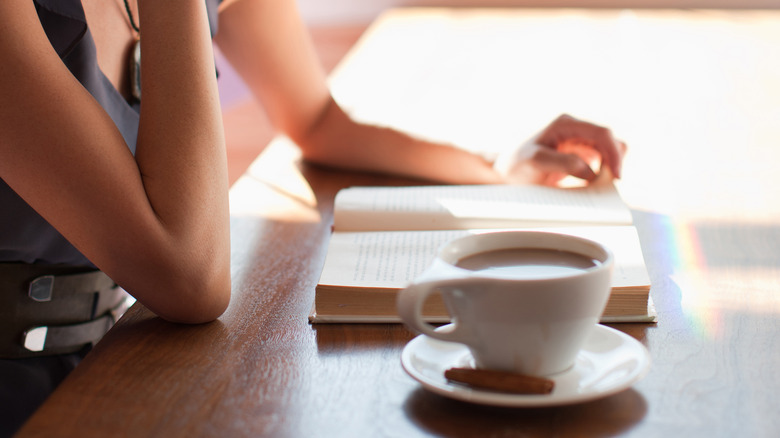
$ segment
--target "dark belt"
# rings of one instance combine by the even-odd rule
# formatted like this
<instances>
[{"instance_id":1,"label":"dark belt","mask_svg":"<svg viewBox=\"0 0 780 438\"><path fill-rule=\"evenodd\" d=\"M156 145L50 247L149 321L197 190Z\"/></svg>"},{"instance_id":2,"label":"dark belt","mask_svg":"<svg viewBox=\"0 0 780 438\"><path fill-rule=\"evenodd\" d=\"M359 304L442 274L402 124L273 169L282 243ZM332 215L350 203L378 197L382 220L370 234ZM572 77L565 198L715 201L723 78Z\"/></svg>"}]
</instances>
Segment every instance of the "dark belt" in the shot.
<instances>
[{"instance_id":1,"label":"dark belt","mask_svg":"<svg viewBox=\"0 0 780 438\"><path fill-rule=\"evenodd\" d=\"M96 343L108 330L125 309L128 295L105 274L93 268L58 265L46 265L11 263L0 263L0 358L19 358L72 353L78 351L86 345Z\"/></svg>"}]
</instances>

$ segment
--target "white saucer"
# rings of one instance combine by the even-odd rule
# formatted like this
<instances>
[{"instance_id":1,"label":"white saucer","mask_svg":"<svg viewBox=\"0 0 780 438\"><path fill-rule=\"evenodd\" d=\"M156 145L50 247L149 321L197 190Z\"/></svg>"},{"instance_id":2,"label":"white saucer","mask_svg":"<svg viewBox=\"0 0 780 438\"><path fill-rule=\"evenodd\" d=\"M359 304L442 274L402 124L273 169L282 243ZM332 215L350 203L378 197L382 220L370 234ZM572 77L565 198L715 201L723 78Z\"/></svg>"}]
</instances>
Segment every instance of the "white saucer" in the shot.
<instances>
[{"instance_id":1,"label":"white saucer","mask_svg":"<svg viewBox=\"0 0 780 438\"><path fill-rule=\"evenodd\" d=\"M473 359L467 347L462 344L439 341L423 335L416 337L405 346L401 358L402 365L406 372L430 391L451 398L475 403L500 406L525 407L553 406L579 403L604 397L623 391L642 378L649 371L650 361L649 352L641 343L620 331L598 324L592 331L584 347L578 355L573 368L549 377L555 382L553 393L545 395L519 395L474 389L448 382L444 376L444 371L453 367L473 367Z\"/></svg>"}]
</instances>

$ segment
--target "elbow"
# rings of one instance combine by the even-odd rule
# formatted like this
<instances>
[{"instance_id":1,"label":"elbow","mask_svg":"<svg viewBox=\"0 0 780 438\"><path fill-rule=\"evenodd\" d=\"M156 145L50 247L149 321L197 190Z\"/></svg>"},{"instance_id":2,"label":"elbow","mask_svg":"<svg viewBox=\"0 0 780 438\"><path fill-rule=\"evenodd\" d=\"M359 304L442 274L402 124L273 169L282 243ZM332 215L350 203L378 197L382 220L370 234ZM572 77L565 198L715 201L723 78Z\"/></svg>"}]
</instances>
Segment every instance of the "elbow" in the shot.
<instances>
[{"instance_id":1,"label":"elbow","mask_svg":"<svg viewBox=\"0 0 780 438\"><path fill-rule=\"evenodd\" d=\"M227 310L231 296L230 262L223 263L212 263L208 266L203 266L199 269L183 271L171 268L161 275L154 275L158 280L155 287L156 293L145 300L137 297L147 308L161 318L171 322L187 324L199 324L211 322L220 317Z\"/></svg>"},{"instance_id":2,"label":"elbow","mask_svg":"<svg viewBox=\"0 0 780 438\"><path fill-rule=\"evenodd\" d=\"M217 278L210 279L206 278L196 279L191 278L187 281L182 281L172 287L179 288L171 295L181 297L180 301L165 312L161 312L158 316L172 322L188 324L199 324L213 321L220 317L227 309L230 301L231 293L231 285L229 269Z\"/></svg>"},{"instance_id":3,"label":"elbow","mask_svg":"<svg viewBox=\"0 0 780 438\"><path fill-rule=\"evenodd\" d=\"M216 299L212 299L204 303L200 303L185 314L175 318L171 318L170 321L188 324L199 324L211 322L217 319L224 314L228 307L230 299L230 285L218 292Z\"/></svg>"},{"instance_id":4,"label":"elbow","mask_svg":"<svg viewBox=\"0 0 780 438\"><path fill-rule=\"evenodd\" d=\"M128 256L119 264L113 264L106 271L116 282L137 299L139 303L159 317L171 322L189 324L198 324L210 322L220 317L228 308L231 296L231 257L229 220L226 207L202 212L189 221L179 221L167 228L160 227L142 235L132 247L136 251L128 251Z\"/></svg>"},{"instance_id":5,"label":"elbow","mask_svg":"<svg viewBox=\"0 0 780 438\"><path fill-rule=\"evenodd\" d=\"M283 130L287 136L297 144L302 153L302 158L306 161L318 164L326 163L332 159L333 150L332 146L337 143L342 142L352 133L355 123L331 97L317 115L304 125L287 127Z\"/></svg>"},{"instance_id":6,"label":"elbow","mask_svg":"<svg viewBox=\"0 0 780 438\"><path fill-rule=\"evenodd\" d=\"M220 317L228 308L231 296L231 276L229 238L222 241L213 241L194 240L202 242L196 245L177 244L178 251L174 251L174 256L167 259L171 263L167 270L169 277L163 283L167 286L166 298L160 301L164 306L156 314L162 318L172 322L188 324L199 324L213 321Z\"/></svg>"}]
</instances>

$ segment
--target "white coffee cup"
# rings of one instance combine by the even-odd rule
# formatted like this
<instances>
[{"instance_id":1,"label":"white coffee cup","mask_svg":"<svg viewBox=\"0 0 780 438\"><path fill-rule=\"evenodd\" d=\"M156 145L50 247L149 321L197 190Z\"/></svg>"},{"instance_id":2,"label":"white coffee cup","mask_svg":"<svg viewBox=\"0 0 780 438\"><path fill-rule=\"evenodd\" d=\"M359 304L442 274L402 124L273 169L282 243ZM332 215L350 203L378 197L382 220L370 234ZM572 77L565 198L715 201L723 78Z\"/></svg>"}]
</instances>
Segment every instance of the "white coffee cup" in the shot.
<instances>
[{"instance_id":1,"label":"white coffee cup","mask_svg":"<svg viewBox=\"0 0 780 438\"><path fill-rule=\"evenodd\" d=\"M414 330L435 339L465 344L472 353L477 368L511 371L529 375L546 376L564 371L572 366L590 331L599 322L610 293L614 257L608 249L597 243L583 238L563 234L529 231L505 231L470 235L452 241L444 246L430 267L398 295L398 311L403 321ZM427 297L436 291L440 292L452 320L449 330L438 330L423 320L422 307ZM475 261L480 265L486 265L486 270L468 264Z\"/></svg>"}]
</instances>

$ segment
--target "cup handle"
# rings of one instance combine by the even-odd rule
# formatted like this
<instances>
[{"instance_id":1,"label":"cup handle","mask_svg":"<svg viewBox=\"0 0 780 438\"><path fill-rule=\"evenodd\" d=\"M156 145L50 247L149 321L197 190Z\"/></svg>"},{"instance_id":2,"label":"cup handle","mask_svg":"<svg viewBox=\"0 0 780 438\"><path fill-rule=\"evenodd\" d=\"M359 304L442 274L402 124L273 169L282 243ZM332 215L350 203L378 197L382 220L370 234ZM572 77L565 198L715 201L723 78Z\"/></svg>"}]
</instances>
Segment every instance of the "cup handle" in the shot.
<instances>
[{"instance_id":1,"label":"cup handle","mask_svg":"<svg viewBox=\"0 0 780 438\"><path fill-rule=\"evenodd\" d=\"M453 330L445 332L435 330L436 327L424 321L422 315L422 308L425 301L430 295L438 289L446 286L447 282L430 282L414 283L399 292L397 300L397 309L402 320L414 330L429 337L443 341L452 342L466 343L468 338L463 331L457 321L453 321Z\"/></svg>"}]
</instances>

